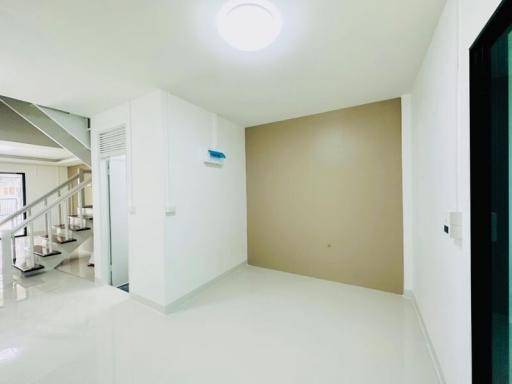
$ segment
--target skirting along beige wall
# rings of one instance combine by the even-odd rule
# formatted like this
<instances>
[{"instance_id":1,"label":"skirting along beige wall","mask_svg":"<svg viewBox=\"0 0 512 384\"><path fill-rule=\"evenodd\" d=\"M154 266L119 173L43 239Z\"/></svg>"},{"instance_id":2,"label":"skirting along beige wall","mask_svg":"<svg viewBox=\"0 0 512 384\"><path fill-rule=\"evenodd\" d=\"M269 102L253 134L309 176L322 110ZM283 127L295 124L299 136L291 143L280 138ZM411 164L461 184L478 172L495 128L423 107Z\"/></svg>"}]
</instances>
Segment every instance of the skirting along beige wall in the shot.
<instances>
[{"instance_id":1,"label":"skirting along beige wall","mask_svg":"<svg viewBox=\"0 0 512 384\"><path fill-rule=\"evenodd\" d=\"M400 98L362 106L249 128L246 132L248 215L248 254L250 264L263 267L398 293L403 293L402 175L401 152L401 106Z\"/></svg>"}]
</instances>

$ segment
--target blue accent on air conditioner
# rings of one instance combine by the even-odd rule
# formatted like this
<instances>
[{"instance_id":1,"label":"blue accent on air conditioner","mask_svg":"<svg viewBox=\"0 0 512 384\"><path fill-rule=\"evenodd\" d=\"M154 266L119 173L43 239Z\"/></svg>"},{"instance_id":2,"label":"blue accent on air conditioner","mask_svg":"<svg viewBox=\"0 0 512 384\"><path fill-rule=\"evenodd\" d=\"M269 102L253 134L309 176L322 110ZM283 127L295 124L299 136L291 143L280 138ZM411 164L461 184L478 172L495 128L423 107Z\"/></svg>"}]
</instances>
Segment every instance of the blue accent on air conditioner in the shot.
<instances>
[{"instance_id":1,"label":"blue accent on air conditioner","mask_svg":"<svg viewBox=\"0 0 512 384\"><path fill-rule=\"evenodd\" d=\"M212 150L208 150L208 152L211 158L218 159L222 159L222 160L226 158L225 154L223 152Z\"/></svg>"}]
</instances>

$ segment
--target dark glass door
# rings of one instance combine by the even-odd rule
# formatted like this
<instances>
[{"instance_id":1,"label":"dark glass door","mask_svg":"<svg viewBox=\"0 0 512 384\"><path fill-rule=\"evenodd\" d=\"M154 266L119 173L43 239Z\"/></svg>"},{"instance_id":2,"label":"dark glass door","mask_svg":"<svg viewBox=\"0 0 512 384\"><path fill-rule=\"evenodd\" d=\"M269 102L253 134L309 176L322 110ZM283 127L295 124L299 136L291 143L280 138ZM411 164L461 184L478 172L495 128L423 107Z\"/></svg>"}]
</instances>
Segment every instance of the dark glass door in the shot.
<instances>
[{"instance_id":1,"label":"dark glass door","mask_svg":"<svg viewBox=\"0 0 512 384\"><path fill-rule=\"evenodd\" d=\"M509 338L510 319L509 312L509 279L510 252L509 248L509 220L511 216L509 213L510 188L509 184L511 179L509 175L511 168L509 158L510 131L509 117L510 113L509 104L510 95L509 46L509 39L510 33L508 29L491 45L491 84L490 91L491 113L491 182L491 235L492 249L491 253L492 265L492 353L493 383L510 383L509 357L510 353Z\"/></svg>"},{"instance_id":2,"label":"dark glass door","mask_svg":"<svg viewBox=\"0 0 512 384\"><path fill-rule=\"evenodd\" d=\"M512 184L512 100L512 0L505 0L471 49L471 200L472 266L473 383L505 384L512 383L510 358L512 345L510 340L512 319L511 312L511 251Z\"/></svg>"}]
</instances>

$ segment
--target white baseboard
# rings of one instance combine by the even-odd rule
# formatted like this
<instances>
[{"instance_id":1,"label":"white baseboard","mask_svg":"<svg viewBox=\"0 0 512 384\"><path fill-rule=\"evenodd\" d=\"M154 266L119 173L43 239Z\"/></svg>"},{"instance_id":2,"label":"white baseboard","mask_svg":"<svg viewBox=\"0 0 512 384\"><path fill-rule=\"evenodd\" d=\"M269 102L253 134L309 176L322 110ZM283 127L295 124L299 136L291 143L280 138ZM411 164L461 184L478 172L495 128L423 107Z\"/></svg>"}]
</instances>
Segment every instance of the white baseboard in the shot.
<instances>
[{"instance_id":1,"label":"white baseboard","mask_svg":"<svg viewBox=\"0 0 512 384\"><path fill-rule=\"evenodd\" d=\"M204 284L195 289L187 294L165 306L164 313L169 314L177 311L187 302L193 297L208 288L219 280L237 269L247 265L247 261L243 261L243 262L237 265L216 277Z\"/></svg>"},{"instance_id":2,"label":"white baseboard","mask_svg":"<svg viewBox=\"0 0 512 384\"><path fill-rule=\"evenodd\" d=\"M411 290L404 290L404 297L410 300L413 305L413 307L418 319L422 333L426 341L428 351L431 357L438 380L440 384L446 384L446 380L445 380L439 360L434 347L422 316L413 291Z\"/></svg>"},{"instance_id":3,"label":"white baseboard","mask_svg":"<svg viewBox=\"0 0 512 384\"><path fill-rule=\"evenodd\" d=\"M130 292L129 294L131 298L144 304L160 312L165 314L169 314L175 312L181 308L185 303L193 297L230 273L239 268L247 265L247 260L241 263L230 269L206 283L167 305L161 305L152 301Z\"/></svg>"},{"instance_id":4,"label":"white baseboard","mask_svg":"<svg viewBox=\"0 0 512 384\"><path fill-rule=\"evenodd\" d=\"M131 298L139 302L156 310L160 312L165 313L165 306L159 304L153 301L140 296L130 292L129 294L130 298Z\"/></svg>"}]
</instances>

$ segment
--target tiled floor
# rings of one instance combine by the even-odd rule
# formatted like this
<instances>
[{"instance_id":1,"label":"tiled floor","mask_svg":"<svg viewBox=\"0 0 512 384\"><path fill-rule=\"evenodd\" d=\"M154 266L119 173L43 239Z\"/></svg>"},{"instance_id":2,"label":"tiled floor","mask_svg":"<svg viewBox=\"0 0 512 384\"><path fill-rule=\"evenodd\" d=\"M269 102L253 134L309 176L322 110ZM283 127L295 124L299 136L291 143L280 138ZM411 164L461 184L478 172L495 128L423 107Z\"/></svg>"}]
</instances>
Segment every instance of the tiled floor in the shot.
<instances>
[{"instance_id":1,"label":"tiled floor","mask_svg":"<svg viewBox=\"0 0 512 384\"><path fill-rule=\"evenodd\" d=\"M57 269L63 272L71 274L75 276L83 278L93 282L95 278L94 267L90 266L89 265L90 258L91 254L90 252L84 251L79 248L74 252L59 265Z\"/></svg>"},{"instance_id":2,"label":"tiled floor","mask_svg":"<svg viewBox=\"0 0 512 384\"><path fill-rule=\"evenodd\" d=\"M125 292L111 287L99 287L88 281L55 270L26 280L15 288L3 291L0 312L0 384L40 383L55 384L131 383L136 384L211 384L303 384L430 384L437 383L432 364L411 303L399 296L252 267L242 267L229 274L193 298L175 313L166 316L129 298Z\"/></svg>"}]
</instances>

